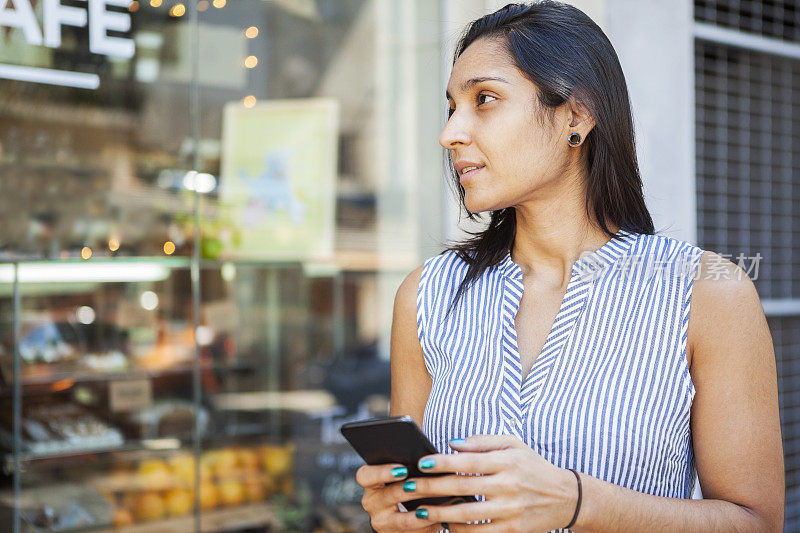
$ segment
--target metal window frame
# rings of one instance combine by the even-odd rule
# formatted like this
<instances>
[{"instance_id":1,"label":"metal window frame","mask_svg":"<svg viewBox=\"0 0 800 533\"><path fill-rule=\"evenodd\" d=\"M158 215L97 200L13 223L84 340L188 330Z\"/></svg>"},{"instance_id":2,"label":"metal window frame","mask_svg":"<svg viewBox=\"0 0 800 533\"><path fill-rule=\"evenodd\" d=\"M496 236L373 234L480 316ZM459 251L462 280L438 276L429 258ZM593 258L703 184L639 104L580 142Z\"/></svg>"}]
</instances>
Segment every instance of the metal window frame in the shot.
<instances>
[{"instance_id":1,"label":"metal window frame","mask_svg":"<svg viewBox=\"0 0 800 533\"><path fill-rule=\"evenodd\" d=\"M792 316L796 316L800 315L800 299L794 298L790 298L786 299L765 299L761 302L766 316L771 317Z\"/></svg>"},{"instance_id":2,"label":"metal window frame","mask_svg":"<svg viewBox=\"0 0 800 533\"><path fill-rule=\"evenodd\" d=\"M718 26L709 23L693 21L693 38L711 42L790 59L800 60L800 43L796 44L780 39ZM761 301L765 315L769 317L790 316L800 316L800 298L792 298L782 299L768 298Z\"/></svg>"},{"instance_id":3,"label":"metal window frame","mask_svg":"<svg viewBox=\"0 0 800 533\"><path fill-rule=\"evenodd\" d=\"M800 45L779 39L722 27L707 23L695 21L693 25L693 34L696 38L745 49L794 59L800 59Z\"/></svg>"}]
</instances>

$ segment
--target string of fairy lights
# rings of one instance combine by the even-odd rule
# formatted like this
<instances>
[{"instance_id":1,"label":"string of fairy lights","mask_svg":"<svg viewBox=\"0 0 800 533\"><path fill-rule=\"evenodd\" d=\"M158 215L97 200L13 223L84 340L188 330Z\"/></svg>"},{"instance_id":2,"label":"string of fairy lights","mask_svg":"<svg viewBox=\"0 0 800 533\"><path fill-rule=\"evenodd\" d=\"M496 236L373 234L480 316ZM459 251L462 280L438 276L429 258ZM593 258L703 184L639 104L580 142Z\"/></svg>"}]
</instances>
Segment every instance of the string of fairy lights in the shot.
<instances>
[{"instance_id":1,"label":"string of fairy lights","mask_svg":"<svg viewBox=\"0 0 800 533\"><path fill-rule=\"evenodd\" d=\"M134 0L128 6L128 10L132 13L138 12L143 5L156 9L164 8L168 9L169 16L176 18L184 16L187 10L184 2L165 2L161 0L138 1ZM226 6L228 0L200 0L195 7L202 13L210 8L221 9ZM242 62L244 68L252 70L258 66L259 60L257 55L246 55ZM246 39L256 39L259 34L259 27L252 25L243 29L243 34ZM250 94L242 98L242 105L247 108L252 108L257 104L256 95ZM168 239L163 245L163 251L165 255L173 255L176 250L176 244ZM121 248L120 240L116 237L111 237L108 242L108 251L116 252ZM88 261L93 257L93 249L87 245L81 249L81 258ZM200 178L207 175L203 174ZM191 186L187 187L192 190Z\"/></svg>"},{"instance_id":2,"label":"string of fairy lights","mask_svg":"<svg viewBox=\"0 0 800 533\"><path fill-rule=\"evenodd\" d=\"M128 9L131 12L137 12L141 8L143 4L153 8L167 7L162 0L139 1L135 0L130 2ZM197 4L197 10L201 12L207 11L211 7L221 9L226 6L228 0L214 0L210 2L207 0L200 0ZM180 17L186 14L187 8L185 2L166 2L169 4L169 15L173 17Z\"/></svg>"}]
</instances>

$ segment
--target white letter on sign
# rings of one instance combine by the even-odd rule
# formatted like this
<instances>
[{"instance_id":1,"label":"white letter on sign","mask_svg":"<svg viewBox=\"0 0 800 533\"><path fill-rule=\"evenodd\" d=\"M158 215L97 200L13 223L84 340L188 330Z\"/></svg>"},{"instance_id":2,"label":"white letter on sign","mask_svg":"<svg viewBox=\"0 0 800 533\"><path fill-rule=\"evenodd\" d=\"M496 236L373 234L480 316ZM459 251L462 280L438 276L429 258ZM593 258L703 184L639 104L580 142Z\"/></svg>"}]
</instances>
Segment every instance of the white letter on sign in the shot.
<instances>
[{"instance_id":1,"label":"white letter on sign","mask_svg":"<svg viewBox=\"0 0 800 533\"><path fill-rule=\"evenodd\" d=\"M131 58L134 54L135 48L133 40L125 38L107 36L107 30L114 30L124 32L130 30L131 21L129 13L111 12L106 10L106 6L109 5L128 8L130 0L89 0L89 23L90 51L93 53L124 58Z\"/></svg>"},{"instance_id":2,"label":"white letter on sign","mask_svg":"<svg viewBox=\"0 0 800 533\"><path fill-rule=\"evenodd\" d=\"M85 9L61 5L61 0L45 0L44 9L46 14L45 18L44 31L45 38L44 43L46 47L56 48L61 45L61 25L67 25L78 27L84 27L87 22L87 14Z\"/></svg>"},{"instance_id":3,"label":"white letter on sign","mask_svg":"<svg viewBox=\"0 0 800 533\"><path fill-rule=\"evenodd\" d=\"M10 10L7 8L8 0L0 0L0 26L15 27L23 30L26 42L31 45L42 45L42 35L35 15L28 0L17 0L14 2L15 10Z\"/></svg>"}]
</instances>

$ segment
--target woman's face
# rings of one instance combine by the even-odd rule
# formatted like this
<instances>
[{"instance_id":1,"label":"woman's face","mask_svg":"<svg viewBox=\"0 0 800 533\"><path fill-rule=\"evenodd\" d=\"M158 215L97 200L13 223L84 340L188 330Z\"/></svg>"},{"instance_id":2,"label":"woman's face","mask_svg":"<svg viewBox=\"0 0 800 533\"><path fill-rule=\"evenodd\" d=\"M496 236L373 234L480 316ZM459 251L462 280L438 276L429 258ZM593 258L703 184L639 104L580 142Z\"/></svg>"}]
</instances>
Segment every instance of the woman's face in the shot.
<instances>
[{"instance_id":1,"label":"woman's face","mask_svg":"<svg viewBox=\"0 0 800 533\"><path fill-rule=\"evenodd\" d=\"M582 131L569 127L570 116L569 105L556 108L552 126L547 117L540 121L535 114L538 107L536 85L525 77L513 64L498 40L484 38L474 41L455 62L448 85L447 94L451 115L440 135L440 144L449 150L465 191L465 203L468 210L474 213L497 210L522 203L540 196L544 188L557 186L578 150L569 153L567 138L570 131ZM462 167L466 161L484 168L462 175Z\"/></svg>"}]
</instances>

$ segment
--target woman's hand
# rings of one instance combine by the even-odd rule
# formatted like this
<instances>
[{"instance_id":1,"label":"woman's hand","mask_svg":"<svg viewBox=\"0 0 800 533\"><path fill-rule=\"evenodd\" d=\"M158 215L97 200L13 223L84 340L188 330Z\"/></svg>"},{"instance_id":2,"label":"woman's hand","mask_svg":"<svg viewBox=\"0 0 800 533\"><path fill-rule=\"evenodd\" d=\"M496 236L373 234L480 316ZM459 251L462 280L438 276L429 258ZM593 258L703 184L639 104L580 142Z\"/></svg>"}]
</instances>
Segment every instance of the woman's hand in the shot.
<instances>
[{"instance_id":1,"label":"woman's hand","mask_svg":"<svg viewBox=\"0 0 800 533\"><path fill-rule=\"evenodd\" d=\"M370 514L372 528L379 533L402 531L412 531L426 533L433 533L442 529L441 525L430 520L421 520L412 512L401 512L397 506L398 502L413 500L419 497L415 491L408 491L403 489L404 482L407 475L407 470L402 464L386 464L382 465L363 465L356 471L356 482L366 490L362 499L362 507Z\"/></svg>"},{"instance_id":2,"label":"woman's hand","mask_svg":"<svg viewBox=\"0 0 800 533\"><path fill-rule=\"evenodd\" d=\"M484 495L485 501L444 506L428 506L423 509L428 512L426 518L420 518L422 507L401 523L411 526L415 520L419 527L446 522L452 532L514 531L543 532L563 527L571 521L577 501L577 481L571 471L554 466L514 435L474 435L459 443L451 440L451 447L460 453L429 455L421 458L417 466L424 472L452 472L480 474L476 476L455 475L415 478L414 498L437 496L464 495ZM387 506L393 489L385 489ZM491 518L491 523L466 524Z\"/></svg>"}]
</instances>

